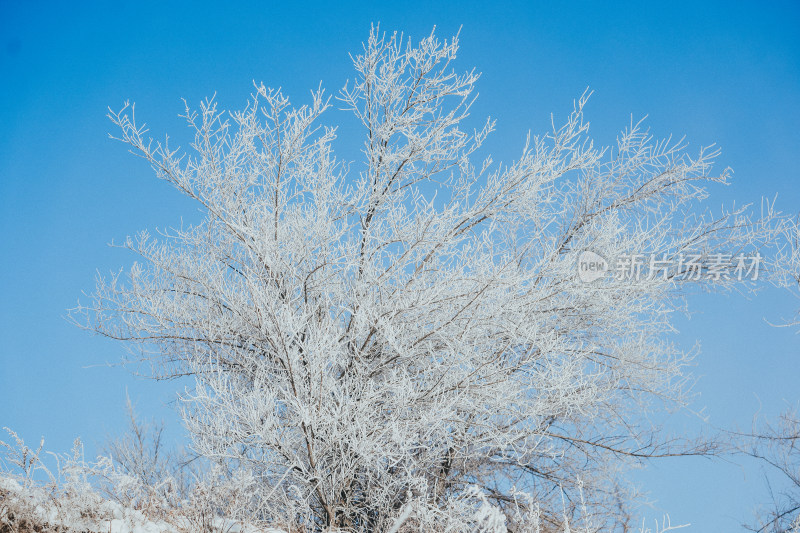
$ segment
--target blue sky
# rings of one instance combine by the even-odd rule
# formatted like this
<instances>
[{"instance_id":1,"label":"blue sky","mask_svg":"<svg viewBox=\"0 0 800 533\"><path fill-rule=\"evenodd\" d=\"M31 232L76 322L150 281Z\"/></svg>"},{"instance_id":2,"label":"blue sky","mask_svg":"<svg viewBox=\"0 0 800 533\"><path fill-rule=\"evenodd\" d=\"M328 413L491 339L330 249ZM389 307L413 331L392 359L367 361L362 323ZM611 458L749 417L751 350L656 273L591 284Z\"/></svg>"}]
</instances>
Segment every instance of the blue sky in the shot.
<instances>
[{"instance_id":1,"label":"blue sky","mask_svg":"<svg viewBox=\"0 0 800 533\"><path fill-rule=\"evenodd\" d=\"M179 421L168 405L181 383L147 381L111 364L120 361L124 348L79 330L62 318L84 291L92 291L94 274L130 265L132 257L105 245L145 228L154 229L197 218L197 208L152 175L147 165L127 154L123 146L108 139L107 105L117 109L130 98L157 138L168 132L181 140L181 97L194 104L216 92L223 107L239 108L251 91L253 80L280 87L300 104L318 84L335 93L352 74L348 53L358 51L373 22L420 39L435 25L441 38L461 30L460 68L482 71L474 116L498 118L498 128L489 145L496 157L506 161L520 152L526 133L546 130L552 113L563 118L587 86L595 92L586 111L596 139L607 144L633 117L645 117L655 136L685 136L692 150L716 142L723 150L718 166L734 168L733 186L713 188L709 206L758 200L778 194L778 208L797 213L800 201L800 6L797 2L543 3L318 3L294 4L198 2L57 3L0 1L0 228L4 240L0 254L0 426L10 426L32 442L44 435L50 450L67 451L74 437L81 435L91 456L106 437L122 430L126 388L142 414L167 420L172 438L180 439ZM794 330L769 328L763 317L776 321L794 314L800 302L776 290L749 301L737 295L705 295L691 299L694 317L678 319L681 345L703 344L694 372L699 376L696 404L716 426L748 426L753 413L776 414L787 403L799 402L800 344ZM656 463L636 475L656 503L642 514L652 518L668 511L675 522L692 522L692 531L736 531L754 504L768 500L758 467L744 461L686 460ZM349 117L334 111L326 120L345 123L340 133L344 154L354 154ZM698 428L698 421L679 413L668 422L673 429Z\"/></svg>"}]
</instances>

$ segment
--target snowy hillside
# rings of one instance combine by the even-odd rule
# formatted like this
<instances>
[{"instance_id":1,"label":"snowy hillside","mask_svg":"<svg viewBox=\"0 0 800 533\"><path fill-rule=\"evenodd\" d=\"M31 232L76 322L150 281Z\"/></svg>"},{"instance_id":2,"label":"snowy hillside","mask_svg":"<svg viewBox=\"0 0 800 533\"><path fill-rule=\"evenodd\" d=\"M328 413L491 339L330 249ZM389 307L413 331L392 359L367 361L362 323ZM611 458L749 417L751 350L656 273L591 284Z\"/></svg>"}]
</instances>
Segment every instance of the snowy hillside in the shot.
<instances>
[{"instance_id":1,"label":"snowy hillside","mask_svg":"<svg viewBox=\"0 0 800 533\"><path fill-rule=\"evenodd\" d=\"M47 532L126 533L183 533L201 530L223 533L286 533L281 530L270 528L263 529L245 525L236 521L217 517L212 519L211 523L199 524L196 519L176 514L160 520L149 519L141 510L127 508L116 502L104 499L91 490L80 493L69 493L56 496L52 487L32 486L25 487L15 480L8 477L0 477L0 532L4 533L36 531Z\"/></svg>"}]
</instances>

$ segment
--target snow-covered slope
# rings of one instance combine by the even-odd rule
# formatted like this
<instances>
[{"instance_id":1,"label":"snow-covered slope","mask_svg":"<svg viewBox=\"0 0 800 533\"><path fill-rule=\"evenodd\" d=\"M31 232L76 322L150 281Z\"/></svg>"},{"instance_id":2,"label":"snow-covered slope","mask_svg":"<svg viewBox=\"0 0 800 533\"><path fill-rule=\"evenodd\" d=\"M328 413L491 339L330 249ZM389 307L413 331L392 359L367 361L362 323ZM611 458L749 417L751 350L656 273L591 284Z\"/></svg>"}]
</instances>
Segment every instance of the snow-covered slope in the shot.
<instances>
[{"instance_id":1,"label":"snow-covered slope","mask_svg":"<svg viewBox=\"0 0 800 533\"><path fill-rule=\"evenodd\" d=\"M188 517L174 514L166 519L156 520L149 518L140 510L127 508L116 502L104 499L94 492L89 490L76 493L57 494L51 487L31 484L25 487L16 480L0 475L0 530L5 531L2 526L10 526L9 531L20 531L108 533L195 533L202 526ZM286 533L273 528L258 528L216 516L211 523L212 531L220 533Z\"/></svg>"}]
</instances>

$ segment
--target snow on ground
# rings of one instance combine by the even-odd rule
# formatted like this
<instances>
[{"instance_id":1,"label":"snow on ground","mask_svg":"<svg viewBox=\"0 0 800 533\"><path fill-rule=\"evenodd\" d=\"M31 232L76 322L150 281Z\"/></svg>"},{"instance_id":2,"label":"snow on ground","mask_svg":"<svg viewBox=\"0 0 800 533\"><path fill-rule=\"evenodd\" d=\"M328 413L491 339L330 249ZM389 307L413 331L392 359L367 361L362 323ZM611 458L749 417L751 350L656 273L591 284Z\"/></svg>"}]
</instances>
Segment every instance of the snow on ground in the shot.
<instances>
[{"instance_id":1,"label":"snow on ground","mask_svg":"<svg viewBox=\"0 0 800 533\"><path fill-rule=\"evenodd\" d=\"M149 519L142 511L125 507L117 502L103 499L98 495L90 492L66 497L54 496L53 491L39 486L25 487L16 480L0 475L0 525L27 519L36 524L62 527L69 531L77 531L91 533L192 533L196 528L186 517L176 516L169 521ZM217 533L287 533L273 528L262 529L244 525L236 521L217 517L213 521L213 531Z\"/></svg>"}]
</instances>

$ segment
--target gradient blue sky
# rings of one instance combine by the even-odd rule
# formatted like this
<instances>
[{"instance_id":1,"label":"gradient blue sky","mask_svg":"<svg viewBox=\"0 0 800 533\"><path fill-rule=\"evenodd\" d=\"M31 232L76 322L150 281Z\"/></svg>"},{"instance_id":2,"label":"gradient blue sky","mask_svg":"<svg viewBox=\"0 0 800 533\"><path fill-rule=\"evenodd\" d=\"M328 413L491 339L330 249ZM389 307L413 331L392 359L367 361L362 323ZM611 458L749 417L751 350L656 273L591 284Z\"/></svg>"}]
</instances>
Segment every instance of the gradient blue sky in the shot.
<instances>
[{"instance_id":1,"label":"gradient blue sky","mask_svg":"<svg viewBox=\"0 0 800 533\"><path fill-rule=\"evenodd\" d=\"M435 25L442 38L461 29L460 67L482 71L475 117L496 116L499 128L489 144L497 159L507 160L519 153L527 131L540 132L548 126L551 112L563 118L587 86L595 91L586 112L597 139L607 144L633 117L649 116L648 123L655 136L685 136L693 149L716 142L723 150L718 166L734 168L734 185L712 190L711 204L754 201L779 193L778 207L797 213L800 201L800 2L538 3L335 3L277 4L250 2L222 8L223 2L50 3L0 0L0 231L4 241L0 249L0 426L9 426L34 443L44 434L50 450L67 451L74 437L81 435L91 456L107 435L121 432L126 388L142 414L167 420L172 440L180 441L181 427L169 404L181 383L145 381L124 369L104 365L120 361L124 348L77 329L62 318L83 292L92 290L95 269L105 272L129 265L132 257L105 245L142 229L155 229L198 218L196 208L152 175L146 164L127 154L123 146L108 139L107 105L118 109L129 98L157 137L168 133L182 140L181 97L193 103L216 92L223 106L241 107L256 80L281 88L299 103L320 83L335 93L352 74L347 52L358 52L372 22L420 39ZM800 302L777 291L769 291L751 302L734 295L706 295L691 299L695 317L678 319L681 345L703 344L694 374L701 376L695 409L703 408L714 425L747 427L754 412L775 415L784 405L800 401L798 337L793 330L770 328L763 320L793 316ZM641 513L650 519L668 511L675 522L692 522L692 531L737 531L755 504L769 500L758 467L744 461L687 460L655 463L636 475L656 503ZM340 145L354 158L352 120L341 112L331 112L328 123L344 121ZM683 413L667 421L675 431L701 425Z\"/></svg>"}]
</instances>

